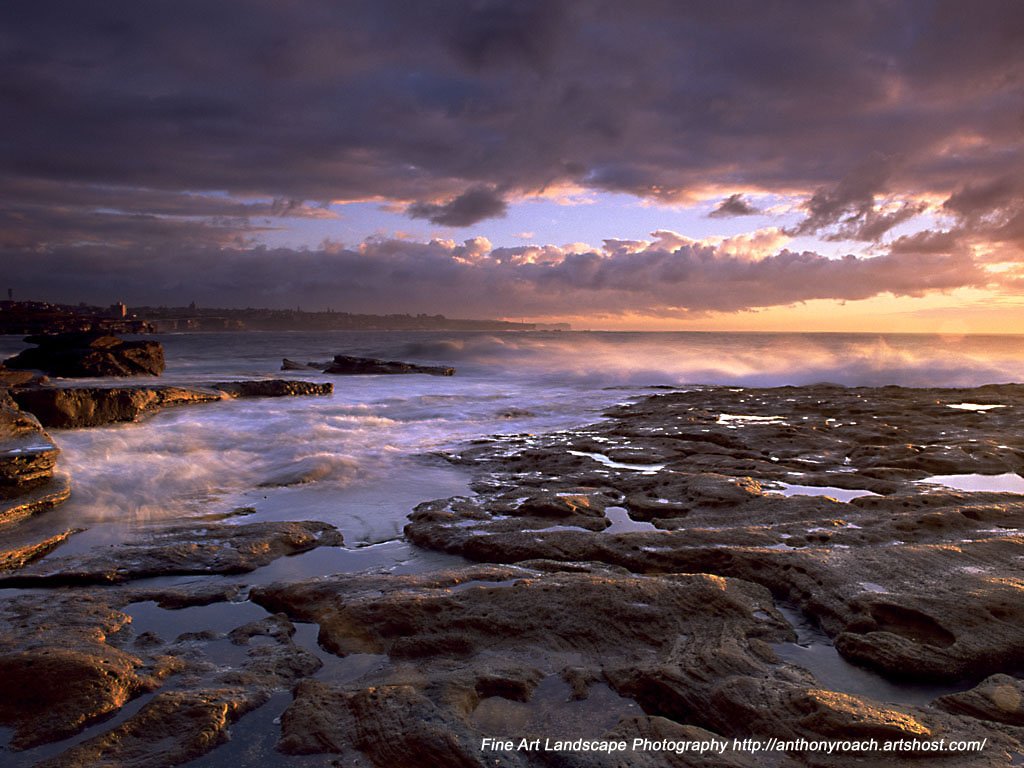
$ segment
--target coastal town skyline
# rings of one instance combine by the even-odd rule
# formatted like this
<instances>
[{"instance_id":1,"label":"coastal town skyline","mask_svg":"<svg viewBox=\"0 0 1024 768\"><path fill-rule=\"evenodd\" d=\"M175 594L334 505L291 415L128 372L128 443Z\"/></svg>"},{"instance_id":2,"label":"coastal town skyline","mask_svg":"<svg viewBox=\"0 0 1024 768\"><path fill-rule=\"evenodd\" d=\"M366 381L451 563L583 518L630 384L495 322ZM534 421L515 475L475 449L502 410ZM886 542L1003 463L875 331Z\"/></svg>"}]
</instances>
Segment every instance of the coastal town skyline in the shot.
<instances>
[{"instance_id":1,"label":"coastal town skyline","mask_svg":"<svg viewBox=\"0 0 1024 768\"><path fill-rule=\"evenodd\" d=\"M0 174L0 261L16 295L58 302L224 306L482 317L600 329L1007 333L1024 322L1024 158L1024 10L1014 2L920 2L862 2L830 6L644 2L626 9L599 3L517 2L415 3L111 3L98 7L56 2L3 9Z\"/></svg>"}]
</instances>

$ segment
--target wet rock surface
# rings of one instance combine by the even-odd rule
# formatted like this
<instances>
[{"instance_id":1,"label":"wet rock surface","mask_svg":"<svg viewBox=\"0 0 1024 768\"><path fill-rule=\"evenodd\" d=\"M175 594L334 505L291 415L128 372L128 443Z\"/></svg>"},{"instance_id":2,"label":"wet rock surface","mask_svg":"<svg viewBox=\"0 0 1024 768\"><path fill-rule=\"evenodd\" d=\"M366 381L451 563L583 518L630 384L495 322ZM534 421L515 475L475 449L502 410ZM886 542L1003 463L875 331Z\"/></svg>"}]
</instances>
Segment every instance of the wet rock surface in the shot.
<instances>
[{"instance_id":1,"label":"wet rock surface","mask_svg":"<svg viewBox=\"0 0 1024 768\"><path fill-rule=\"evenodd\" d=\"M152 768L177 766L202 755L229 740L229 726L245 714L266 702L267 694L236 688L215 688L189 691L171 691L158 694L141 711L126 722L55 757L38 763L39 768L86 768L97 766L143 765Z\"/></svg>"},{"instance_id":2,"label":"wet rock surface","mask_svg":"<svg viewBox=\"0 0 1024 768\"><path fill-rule=\"evenodd\" d=\"M150 628L135 625L132 614L149 599L166 607L165 615L202 605L228 617L244 604L226 602L238 597L238 586L232 589L197 586L174 589L88 588L57 593L25 593L0 605L0 723L15 729L7 748L11 757L27 750L31 765L82 766L108 765L175 766L201 755L230 740L230 726L248 712L265 704L275 694L316 673L322 661L293 642L294 626L282 615L242 623L234 632L203 631L162 638ZM41 752L40 745L84 732L85 738L62 751ZM134 711L107 724L106 720L135 701Z\"/></svg>"},{"instance_id":3,"label":"wet rock surface","mask_svg":"<svg viewBox=\"0 0 1024 768\"><path fill-rule=\"evenodd\" d=\"M69 537L83 530L71 528L53 535L41 537L37 535L9 535L4 537L3 545L0 549L0 574L18 569L48 554L66 541Z\"/></svg>"},{"instance_id":4,"label":"wet rock surface","mask_svg":"<svg viewBox=\"0 0 1024 768\"><path fill-rule=\"evenodd\" d=\"M133 421L145 414L170 406L217 401L223 398L217 391L167 386L151 387L114 387L33 388L20 390L13 395L21 407L37 416L42 424L51 428L78 428Z\"/></svg>"},{"instance_id":5,"label":"wet rock surface","mask_svg":"<svg viewBox=\"0 0 1024 768\"><path fill-rule=\"evenodd\" d=\"M282 370L295 370L312 369L321 370L328 374L349 375L365 375L424 374L442 376L451 376L455 374L455 368L444 366L429 366L400 361L393 361L344 355L336 355L331 362L323 363L311 362L304 364L287 359L283 359Z\"/></svg>"},{"instance_id":6,"label":"wet rock surface","mask_svg":"<svg viewBox=\"0 0 1024 768\"><path fill-rule=\"evenodd\" d=\"M222 382L200 387L152 386L106 387L38 387L19 389L12 396L22 408L34 414L44 426L55 428L79 428L134 421L145 415L167 407L210 402L233 398L327 395L333 393L333 384L283 380L277 379Z\"/></svg>"},{"instance_id":7,"label":"wet rock surface","mask_svg":"<svg viewBox=\"0 0 1024 768\"><path fill-rule=\"evenodd\" d=\"M300 381L275 379L276 380L258 380L223 382L211 385L212 389L218 390L232 397L276 397L322 395L330 395L333 391L333 384L329 382L325 383L316 383Z\"/></svg>"},{"instance_id":8,"label":"wet rock surface","mask_svg":"<svg viewBox=\"0 0 1024 768\"><path fill-rule=\"evenodd\" d=\"M342 534L329 524L303 521L239 524L191 523L150 528L121 544L93 549L78 555L56 555L25 567L10 575L0 576L0 588L53 585L112 584L153 577L175 575L234 574L249 572L278 558L302 553L323 546L342 546Z\"/></svg>"},{"instance_id":9,"label":"wet rock surface","mask_svg":"<svg viewBox=\"0 0 1024 768\"><path fill-rule=\"evenodd\" d=\"M673 392L615 408L596 425L566 432L479 440L448 458L475 472L474 496L424 502L411 514L406 537L424 547L464 556L478 563L429 573L352 573L249 587L244 574L279 557L343 543L339 532L323 523L250 523L215 518L153 528L122 545L16 564L0 580L0 587L36 587L0 602L0 722L14 729L9 748L45 766L179 765L253 733L246 724L259 720L276 738L276 750L244 765L624 767L628 766L1008 766L1020 762L1024 740L1020 648L1024 646L1024 600L1020 577L1024 496L1007 490L1024 467L1024 387L1010 385L969 390L851 389L823 386L765 390L710 388ZM485 738L570 740L877 740L911 745L984 740L983 749L889 753L788 749L759 752L600 751L482 747ZM827 682L796 662L808 628L835 654L897 687L910 680L935 686L936 692L913 702ZM22 681L35 668L45 680L80 679L82 686L43 685L27 699ZM175 617L188 615L190 631L171 630Z\"/></svg>"},{"instance_id":10,"label":"wet rock surface","mask_svg":"<svg viewBox=\"0 0 1024 768\"><path fill-rule=\"evenodd\" d=\"M514 722L525 737L601 736L629 717L635 728L648 721L634 701L615 694L608 685L616 678L667 662L679 652L680 638L691 637L699 644L709 640L708 629L716 625L743 644L743 652L772 659L766 641L790 638L791 629L774 609L769 592L753 584L702 575L649 578L586 564L533 563L519 567L480 566L428 575L405 577L368 575L324 578L310 582L253 589L251 599L268 609L320 625L319 644L337 655L384 654L389 663L343 687L306 680L295 691L295 700L283 716L280 750L288 754L335 753L358 756L369 765L618 765L616 761L593 756L576 762L572 755L480 750L483 737L505 736Z\"/></svg>"},{"instance_id":11,"label":"wet rock surface","mask_svg":"<svg viewBox=\"0 0 1024 768\"><path fill-rule=\"evenodd\" d=\"M4 391L0 389L0 489L17 491L52 477L58 450L52 440L43 430L39 421L35 416L20 409L17 403Z\"/></svg>"},{"instance_id":12,"label":"wet rock surface","mask_svg":"<svg viewBox=\"0 0 1024 768\"><path fill-rule=\"evenodd\" d=\"M937 700L938 706L950 712L966 715L980 719L1024 728L1024 680L1006 675L998 674L987 678L976 687L968 691L944 696Z\"/></svg>"},{"instance_id":13,"label":"wet rock surface","mask_svg":"<svg viewBox=\"0 0 1024 768\"><path fill-rule=\"evenodd\" d=\"M74 378L87 377L147 375L158 376L164 371L165 365L163 348L159 342L149 340L127 341L103 332L68 332L27 336L24 341L37 345L6 360L5 365L12 369L36 369L55 376Z\"/></svg>"},{"instance_id":14,"label":"wet rock surface","mask_svg":"<svg viewBox=\"0 0 1024 768\"><path fill-rule=\"evenodd\" d=\"M1024 495L986 488L986 478L1016 478L1024 465L1021 431L1024 386L1008 385L965 390L863 389L824 386L758 390L708 387L658 396L612 410L607 420L582 431L481 441L451 459L476 468L478 496L434 501L417 507L405 532L416 543L480 561L513 564L536 560L600 562L636 574L696 573L715 574L762 585L821 626L844 658L895 680L942 682L966 688L989 675L1022 672L1019 648L1024 646L1024 597L1018 576L1023 553ZM885 734L883 723L903 721L885 713L856 727L840 711L870 713L869 704L849 701L842 692L794 692L777 682L744 683L744 695L722 694L723 715L715 717L715 698L668 693L678 673L654 668L647 674L614 676L616 689L631 695L649 712L724 733L730 722L777 736L799 733L786 723L809 716L814 732ZM725 653L726 664L704 676L704 689L720 688L737 659ZM983 489L972 491L927 482L947 476ZM775 713L759 725L744 699ZM904 724L889 733L911 733L915 727Z\"/></svg>"},{"instance_id":15,"label":"wet rock surface","mask_svg":"<svg viewBox=\"0 0 1024 768\"><path fill-rule=\"evenodd\" d=\"M71 491L67 478L53 474L59 449L34 416L21 410L18 405L4 390L0 390L0 530L32 515L57 505L66 499ZM12 541L5 538L0 547L0 570L19 560L23 562L36 542Z\"/></svg>"},{"instance_id":16,"label":"wet rock surface","mask_svg":"<svg viewBox=\"0 0 1024 768\"><path fill-rule=\"evenodd\" d=\"M420 577L351 576L255 589L251 598L268 609L320 625L319 644L336 655L385 654L389 662L375 672L340 687L307 680L294 690L294 701L282 718L281 751L291 754L338 753L383 765L762 765L757 756L732 749L726 757L670 756L639 750L626 756L480 748L485 737L615 739L617 734L663 733L665 737L752 738L795 740L873 739L891 741L988 739L989 753L943 757L930 764L999 765L1019 746L1016 736L934 708L893 705L822 688L810 673L780 661L770 643L792 639L792 630L775 608L769 591L747 581L701 574L638 576L597 564L533 562L515 568L483 566ZM814 754L773 756L772 765L843 764L840 758L823 761ZM859 754L855 764L892 765L892 756L872 763Z\"/></svg>"},{"instance_id":17,"label":"wet rock surface","mask_svg":"<svg viewBox=\"0 0 1024 768\"><path fill-rule=\"evenodd\" d=\"M9 389L20 387L45 383L48 381L47 377L38 375L29 370L10 370L0 362L0 390Z\"/></svg>"},{"instance_id":18,"label":"wet rock surface","mask_svg":"<svg viewBox=\"0 0 1024 768\"><path fill-rule=\"evenodd\" d=\"M136 695L159 684L157 679L168 670L148 667L138 656L107 641L127 625L129 618L95 595L59 594L44 597L23 596L0 603L0 722L15 729L10 747L22 749L74 734L87 724L115 711Z\"/></svg>"}]
</instances>

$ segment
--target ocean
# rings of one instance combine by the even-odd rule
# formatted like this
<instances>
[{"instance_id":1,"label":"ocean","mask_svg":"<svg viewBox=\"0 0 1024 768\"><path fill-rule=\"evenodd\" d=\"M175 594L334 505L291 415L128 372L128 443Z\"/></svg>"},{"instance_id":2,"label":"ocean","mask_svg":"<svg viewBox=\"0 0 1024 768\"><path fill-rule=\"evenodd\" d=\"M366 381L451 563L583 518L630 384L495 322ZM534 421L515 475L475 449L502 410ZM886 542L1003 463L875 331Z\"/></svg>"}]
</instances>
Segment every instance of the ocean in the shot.
<instances>
[{"instance_id":1,"label":"ocean","mask_svg":"<svg viewBox=\"0 0 1024 768\"><path fill-rule=\"evenodd\" d=\"M468 477L437 457L439 453L494 434L537 433L572 428L599 419L606 407L651 393L654 387L707 385L752 386L798 385L825 382L847 385L968 386L1024 380L1024 337L761 333L481 332L236 332L161 334L168 366L159 384L191 384L266 376L335 382L334 396L239 400L169 409L136 423L81 430L53 430L62 453L58 466L73 478L73 496L65 505L33 521L42 529L89 528L60 548L62 555L117 541L148 522L251 507L257 511L244 520L318 519L338 526L352 550L387 544L383 562L417 561L411 567L425 567L400 539L407 513L420 501L468 493ZM351 377L279 370L284 357L302 362L329 360L335 353L455 366L455 377L416 375ZM20 337L0 337L0 358L26 346ZM67 383L116 386L125 379L97 379ZM365 556L344 564L344 570L362 568ZM367 568L381 564L369 557ZM317 552L301 559L317 561Z\"/></svg>"},{"instance_id":2,"label":"ocean","mask_svg":"<svg viewBox=\"0 0 1024 768\"><path fill-rule=\"evenodd\" d=\"M397 332L237 333L160 334L167 360L166 375L143 383L198 384L236 379L291 378L335 383L333 396L232 400L166 409L136 423L50 432L62 451L57 467L72 477L70 501L21 524L41 535L83 527L49 557L85 552L146 534L153 524L226 513L244 506L250 514L229 518L243 524L260 520L321 520L341 529L345 547L325 547L277 561L239 577L161 577L137 585L167 586L229 580L249 586L343 572L423 572L465 563L460 557L417 549L402 538L407 515L421 501L471 493L469 473L448 463L442 454L488 436L568 430L596 421L609 406L638 399L662 387L799 385L826 382L845 385L968 386L1024 381L1024 337L833 334L523 332L503 333ZM232 741L194 762L192 766L327 765L327 759L286 759L274 750L278 719L292 697L279 691L268 704L236 724ZM215 627L224 629L265 616L264 610L244 600L169 612L145 601L125 607L135 632L153 631L166 639ZM329 376L317 371L279 371L282 359L323 362L338 353L455 366L456 376ZM28 766L123 721L153 697L146 693L115 716L70 739L17 753L3 751L8 729L0 733L0 750L12 766ZM362 673L360 656L340 660L317 647L315 625L297 624L296 642L325 661L320 678L344 681ZM823 665L838 675L864 674L840 659L829 644ZM0 358L25 347L20 337L0 337ZM120 378L60 383L108 386L130 383ZM885 693L884 681L869 679L869 690ZM7 589L0 597L14 597L24 591Z\"/></svg>"}]
</instances>

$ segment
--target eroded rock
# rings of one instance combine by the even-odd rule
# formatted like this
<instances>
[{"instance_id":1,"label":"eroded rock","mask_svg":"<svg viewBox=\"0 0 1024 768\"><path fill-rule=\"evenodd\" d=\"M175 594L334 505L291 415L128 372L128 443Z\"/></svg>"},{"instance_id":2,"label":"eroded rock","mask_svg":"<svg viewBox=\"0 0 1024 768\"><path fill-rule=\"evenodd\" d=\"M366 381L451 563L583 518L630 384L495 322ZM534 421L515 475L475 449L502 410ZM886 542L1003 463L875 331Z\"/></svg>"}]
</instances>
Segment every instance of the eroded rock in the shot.
<instances>
[{"instance_id":1,"label":"eroded rock","mask_svg":"<svg viewBox=\"0 0 1024 768\"><path fill-rule=\"evenodd\" d=\"M333 393L333 383L319 383L277 379L275 380L257 380L224 382L212 384L211 388L223 392L232 397L279 397L290 396L329 395Z\"/></svg>"},{"instance_id":2,"label":"eroded rock","mask_svg":"<svg viewBox=\"0 0 1024 768\"><path fill-rule=\"evenodd\" d=\"M15 401L4 390L0 390L0 527L6 526L63 502L70 494L70 484L66 477L53 475L59 450L34 416L21 410ZM0 550L0 569L16 559L24 557L28 543L5 540Z\"/></svg>"},{"instance_id":3,"label":"eroded rock","mask_svg":"<svg viewBox=\"0 0 1024 768\"><path fill-rule=\"evenodd\" d=\"M30 388L17 391L14 396L21 407L37 416L43 425L54 428L77 428L98 426L113 423L134 421L142 415L170 406L217 401L224 396L218 391L167 386L152 387L118 387Z\"/></svg>"},{"instance_id":4,"label":"eroded rock","mask_svg":"<svg viewBox=\"0 0 1024 768\"><path fill-rule=\"evenodd\" d=\"M423 374L443 376L452 376L455 372L455 368L444 366L428 366L400 361L392 361L343 355L336 355L333 360L323 368L325 373L349 375L410 374Z\"/></svg>"},{"instance_id":5,"label":"eroded rock","mask_svg":"<svg viewBox=\"0 0 1024 768\"><path fill-rule=\"evenodd\" d=\"M282 380L248 380L219 383L200 387L154 386L109 387L35 387L19 389L12 394L21 407L35 415L44 426L58 428L79 428L134 421L145 415L167 407L218 401L227 398L268 397L327 395L333 393L333 384Z\"/></svg>"},{"instance_id":6,"label":"eroded rock","mask_svg":"<svg viewBox=\"0 0 1024 768\"><path fill-rule=\"evenodd\" d=\"M66 333L34 335L26 337L25 341L38 345L4 361L7 367L13 369L34 369L43 371L51 375L71 378L146 375L159 376L165 368L163 348L158 342L150 340L127 341L103 332L70 332Z\"/></svg>"},{"instance_id":7,"label":"eroded rock","mask_svg":"<svg viewBox=\"0 0 1024 768\"><path fill-rule=\"evenodd\" d=\"M0 577L0 587L88 584L115 584L148 577L175 575L234 574L249 572L280 557L302 553L321 546L342 546L342 534L334 527L325 523L304 521L256 523L239 525L217 524L168 526L151 530L122 544L95 549L81 554L49 558L29 565L12 575Z\"/></svg>"},{"instance_id":8,"label":"eroded rock","mask_svg":"<svg viewBox=\"0 0 1024 768\"><path fill-rule=\"evenodd\" d=\"M537 685L548 678L570 691L566 676L577 680L578 706L586 708L590 688L604 685L604 669L612 664L632 666L668 659L681 638L717 622L749 638L783 639L791 632L773 607L768 593L755 585L702 575L648 578L581 564L566 570L537 563L528 568L485 566L417 576L372 575L338 576L308 582L255 588L250 597L265 608L320 625L320 644L337 654L386 654L392 662L378 678L362 680L345 689L305 680L296 690L295 701L283 717L281 749L289 753L358 752L373 765L492 765L479 746L487 720L474 717L484 702L499 699L550 708L549 727L559 729L563 699L540 700ZM600 716L585 720L598 734L618 723L619 715L594 701ZM500 753L501 765L540 765L528 755Z\"/></svg>"},{"instance_id":9,"label":"eroded rock","mask_svg":"<svg viewBox=\"0 0 1024 768\"><path fill-rule=\"evenodd\" d=\"M638 576L594 565L545 562L515 567L481 566L422 576L336 576L303 583L256 588L251 597L265 607L320 626L320 644L337 654L386 654L390 662L382 670L340 687L312 681L301 682L282 721L281 751L296 754L332 752L373 765L548 765L552 756L539 751L479 751L484 735L508 735L564 738L573 733L572 708L583 707L586 738L635 733L735 738L916 740L988 738L991 752L940 756L932 765L1004 765L1003 756L1020 745L1016 738L967 719L928 708L899 706L822 688L810 673L779 661L769 644L792 636L766 591L749 582L706 575ZM558 754L567 765L759 765L757 756L731 749L719 762L691 754L674 761L657 753L610 757L588 754ZM775 755L776 765L903 764L889 755L794 753ZM600 698L609 686L622 697Z\"/></svg>"},{"instance_id":10,"label":"eroded rock","mask_svg":"<svg viewBox=\"0 0 1024 768\"><path fill-rule=\"evenodd\" d=\"M158 657L173 658L181 697L159 694L134 717L61 756L74 766L108 755L112 761L181 760L197 755L186 736L149 724L155 713L169 722L199 722L203 750L219 744L237 706L294 685L294 700L282 718L280 751L290 754L334 754L351 766L561 766L763 766L765 756L729 750L723 756L633 752L625 759L600 754L480 751L483 736L597 737L842 739L873 738L883 741L987 740L983 752L831 755L796 751L769 756L773 766L920 766L1006 766L1021 750L1020 681L1013 677L1024 620L1019 584L1024 497L1002 492L969 492L918 483L935 472L1019 473L1024 455L1015 408L1024 407L1024 388L1011 386L968 390L852 390L825 386L771 390L706 389L663 396L612 410L609 420L586 430L482 442L452 459L475 468L477 496L424 503L412 515L407 535L419 544L492 563L436 573L343 575L252 589L252 599L275 614L224 632L194 631L167 642L153 633L128 634L115 649L139 660L139 679L154 678ZM779 659L772 646L794 638L772 594L791 601L821 626L844 656L894 677L972 682L995 673L972 690L943 697L933 706L900 705L825 687L811 673ZM99 561L49 558L23 571L54 585L78 572L85 580L117 580L153 573L223 573L253 562L224 552L239 546L285 553L270 532L234 540L212 519L209 534L170 528L111 554L126 569L110 579ZM316 622L322 647L341 657L344 674L333 682L310 679L320 660L295 644L293 621ZM121 600L162 600L163 605L200 605L237 597L237 590L208 588L162 594L160 588L116 588ZM218 643L243 655L230 669L211 661L203 649ZM827 495L789 495L795 486L828 487ZM965 404L1002 405L988 411L948 407ZM871 493L844 502L846 490Z\"/></svg>"},{"instance_id":11,"label":"eroded rock","mask_svg":"<svg viewBox=\"0 0 1024 768\"><path fill-rule=\"evenodd\" d=\"M1024 728L1024 680L1004 674L998 674L987 678L975 688L961 693L946 695L937 700L938 706L947 711L981 719Z\"/></svg>"},{"instance_id":12,"label":"eroded rock","mask_svg":"<svg viewBox=\"0 0 1024 768\"><path fill-rule=\"evenodd\" d=\"M208 752L229 739L229 726L249 711L264 704L274 692L284 691L318 671L321 659L293 642L295 627L282 615L242 623L230 632L196 629L167 641L151 630L133 625L133 605L145 599L174 609L208 605L237 596L238 586L199 582L178 587L76 589L56 592L32 591L0 602L0 722L15 729L9 748L17 751L65 738L90 727L94 729L87 739L41 764L49 766L174 766ZM140 710L107 729L101 722L138 696L149 696ZM213 610L204 616L221 620L223 613ZM173 678L173 690L157 690Z\"/></svg>"},{"instance_id":13,"label":"eroded rock","mask_svg":"<svg viewBox=\"0 0 1024 768\"><path fill-rule=\"evenodd\" d=\"M10 745L17 750L74 734L86 725L115 711L135 695L154 688L165 671L147 667L143 659L110 643L109 639L128 625L129 617L95 595L63 593L40 597L31 595L10 599L0 605L0 722L16 729Z\"/></svg>"},{"instance_id":14,"label":"eroded rock","mask_svg":"<svg viewBox=\"0 0 1024 768\"><path fill-rule=\"evenodd\" d=\"M0 573L16 570L48 554L65 542L72 535L79 533L83 529L67 529L59 533L41 538L37 536L25 536L9 535L4 537L3 543L0 547Z\"/></svg>"},{"instance_id":15,"label":"eroded rock","mask_svg":"<svg viewBox=\"0 0 1024 768\"><path fill-rule=\"evenodd\" d=\"M144 766L148 768L171 768L203 755L229 739L229 726L248 712L264 703L269 695L264 691L252 691L240 688L216 688L188 691L168 691L159 693L136 714L120 725L53 758L37 763L38 768L93 768L97 766Z\"/></svg>"},{"instance_id":16,"label":"eroded rock","mask_svg":"<svg viewBox=\"0 0 1024 768\"><path fill-rule=\"evenodd\" d=\"M895 676L931 680L975 679L1009 668L1024 639L1024 605L1015 575L1023 551L1024 496L1011 493L962 491L918 482L940 472L1013 473L1024 469L1024 441L1020 438L1018 408L1024 409L1024 386L1009 385L968 390L849 389L829 386L759 390L711 388L659 396L612 410L610 421L582 430L539 437L514 437L464 450L455 460L483 471L475 486L479 496L424 503L413 514L406 533L415 543L484 561L512 563L538 558L606 562L637 573L708 572L751 580L796 603L828 631L845 657ZM572 497L596 499L590 521L575 510L552 525L551 512ZM607 532L613 506L634 522ZM840 502L848 490L864 495ZM538 497L550 500L545 506L528 501Z\"/></svg>"},{"instance_id":17,"label":"eroded rock","mask_svg":"<svg viewBox=\"0 0 1024 768\"><path fill-rule=\"evenodd\" d=\"M0 390L12 389L14 388L45 383L47 380L45 376L41 376L29 370L10 370L0 362Z\"/></svg>"}]
</instances>

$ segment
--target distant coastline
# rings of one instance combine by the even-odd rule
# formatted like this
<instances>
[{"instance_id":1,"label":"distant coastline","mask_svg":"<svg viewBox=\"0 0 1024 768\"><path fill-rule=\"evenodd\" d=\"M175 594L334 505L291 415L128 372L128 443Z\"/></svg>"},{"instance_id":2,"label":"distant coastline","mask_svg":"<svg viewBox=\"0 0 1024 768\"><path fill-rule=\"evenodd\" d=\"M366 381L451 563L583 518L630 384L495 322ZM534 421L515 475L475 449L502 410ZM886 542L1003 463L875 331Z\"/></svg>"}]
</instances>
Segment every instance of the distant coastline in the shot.
<instances>
[{"instance_id":1,"label":"distant coastline","mask_svg":"<svg viewBox=\"0 0 1024 768\"><path fill-rule=\"evenodd\" d=\"M99 330L115 333L151 333L189 331L298 330L357 330L560 331L571 330L570 324L513 322L500 320L448 318L443 315L409 314L393 314L381 315L338 312L332 310L308 312L301 309L235 308L199 308L194 303L184 307L130 307L118 302L107 307L82 304L69 305L35 301L9 301L0 301L0 334L26 334Z\"/></svg>"}]
</instances>

